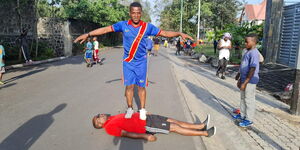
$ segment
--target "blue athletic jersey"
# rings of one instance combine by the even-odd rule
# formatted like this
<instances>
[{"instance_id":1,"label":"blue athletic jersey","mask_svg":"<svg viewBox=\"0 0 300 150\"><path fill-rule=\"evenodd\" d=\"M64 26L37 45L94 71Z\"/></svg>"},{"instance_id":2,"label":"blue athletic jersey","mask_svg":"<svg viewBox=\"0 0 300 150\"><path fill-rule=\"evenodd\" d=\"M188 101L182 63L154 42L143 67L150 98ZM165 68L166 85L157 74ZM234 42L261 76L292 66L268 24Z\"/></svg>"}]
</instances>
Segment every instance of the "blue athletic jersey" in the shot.
<instances>
[{"instance_id":1,"label":"blue athletic jersey","mask_svg":"<svg viewBox=\"0 0 300 150\"><path fill-rule=\"evenodd\" d=\"M87 42L86 47L86 51L87 53L91 53L92 52L93 44L91 42Z\"/></svg>"},{"instance_id":2,"label":"blue athletic jersey","mask_svg":"<svg viewBox=\"0 0 300 150\"><path fill-rule=\"evenodd\" d=\"M122 32L123 34L123 39L124 53L123 60L127 62L136 62L144 60L148 59L147 58L147 52L146 48L147 42L147 37L150 36L157 36L160 34L161 30L152 24L141 21L140 20L139 26L135 27L133 25L131 20L127 21L121 21L116 23L111 26L113 31L116 32Z\"/></svg>"}]
</instances>

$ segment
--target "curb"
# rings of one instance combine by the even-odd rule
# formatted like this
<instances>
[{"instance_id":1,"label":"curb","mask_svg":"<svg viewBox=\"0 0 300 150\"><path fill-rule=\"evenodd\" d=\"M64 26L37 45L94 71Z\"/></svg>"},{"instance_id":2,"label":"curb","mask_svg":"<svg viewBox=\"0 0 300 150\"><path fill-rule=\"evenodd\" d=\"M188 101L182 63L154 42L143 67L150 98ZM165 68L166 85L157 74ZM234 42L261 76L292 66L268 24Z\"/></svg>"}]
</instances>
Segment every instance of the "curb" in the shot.
<instances>
[{"instance_id":1,"label":"curb","mask_svg":"<svg viewBox=\"0 0 300 150\"><path fill-rule=\"evenodd\" d=\"M15 64L17 65L6 66L5 69L8 70L20 68L28 66L33 66L45 63L48 63L56 61L65 59L71 56L64 56L62 57L58 57L45 60L35 61L34 61L31 63Z\"/></svg>"}]
</instances>

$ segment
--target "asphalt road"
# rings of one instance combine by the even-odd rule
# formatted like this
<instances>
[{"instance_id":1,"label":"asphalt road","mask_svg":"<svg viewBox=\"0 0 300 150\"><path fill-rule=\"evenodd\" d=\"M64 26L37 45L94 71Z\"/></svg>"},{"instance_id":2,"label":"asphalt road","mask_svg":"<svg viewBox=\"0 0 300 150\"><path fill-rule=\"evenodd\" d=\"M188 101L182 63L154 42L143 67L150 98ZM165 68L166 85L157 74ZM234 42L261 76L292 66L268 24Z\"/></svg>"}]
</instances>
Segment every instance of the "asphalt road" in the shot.
<instances>
[{"instance_id":1,"label":"asphalt road","mask_svg":"<svg viewBox=\"0 0 300 150\"><path fill-rule=\"evenodd\" d=\"M4 75L4 80L6 84L0 87L0 150L42 150L46 149L57 150L136 150L167 150L171 149L178 150L196 150L195 141L192 137L186 137L174 134L165 135L159 134L157 142L146 142L142 140L136 140L124 138L116 138L108 135L102 130L98 130L94 129L91 122L91 118L98 113L105 113L116 114L125 112L126 107L126 103L124 95L124 87L121 81L122 70L121 66L122 62L122 48L115 48L101 53L101 57L105 57L104 66L97 65L87 69L82 56L71 57L61 61L24 68L11 71ZM147 91L147 100L146 107L148 111L154 114L158 114L186 121L187 119L182 101L172 74L171 66L168 59L160 55L160 56L150 58L149 69L149 78L150 82ZM139 101L135 94L135 103Z\"/></svg>"}]
</instances>

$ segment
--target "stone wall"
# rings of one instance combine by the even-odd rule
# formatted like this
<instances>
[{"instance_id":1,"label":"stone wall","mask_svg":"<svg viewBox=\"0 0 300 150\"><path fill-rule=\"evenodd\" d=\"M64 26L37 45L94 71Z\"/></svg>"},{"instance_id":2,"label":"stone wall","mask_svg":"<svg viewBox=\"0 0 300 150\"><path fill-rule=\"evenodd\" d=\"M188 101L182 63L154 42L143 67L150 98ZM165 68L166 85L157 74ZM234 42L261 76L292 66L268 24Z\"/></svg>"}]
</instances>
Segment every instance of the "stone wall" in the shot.
<instances>
[{"instance_id":1,"label":"stone wall","mask_svg":"<svg viewBox=\"0 0 300 150\"><path fill-rule=\"evenodd\" d=\"M38 19L37 28L37 33L39 42L43 42L48 43L48 47L52 48L55 52L56 56L63 56L65 55L64 50L64 29L65 21L60 19L52 18L40 18Z\"/></svg>"},{"instance_id":2,"label":"stone wall","mask_svg":"<svg viewBox=\"0 0 300 150\"><path fill-rule=\"evenodd\" d=\"M29 29L28 32L28 37L29 39L33 39L36 33L36 21L35 4L34 0L20 0L19 6L19 8L16 0L0 0L0 18L1 16L0 23L0 39L7 43L12 44L14 44L15 39L20 35L21 28L25 28Z\"/></svg>"},{"instance_id":3,"label":"stone wall","mask_svg":"<svg viewBox=\"0 0 300 150\"><path fill-rule=\"evenodd\" d=\"M72 19L44 18L38 18L37 20L35 9L35 0L19 0L19 5L17 4L17 0L0 0L0 39L4 44L10 48L14 47L17 51L16 39L20 34L22 29L24 28L28 29L28 34L27 38L31 49L31 52L35 51L35 47L31 46L36 42L41 43L46 43L48 47L54 50L56 56L69 56L75 53L73 52L79 50L74 50L74 45L73 40L80 35L100 27L99 25L94 23ZM99 43L112 43L109 45L113 45L121 42L122 40L121 34L113 33L112 33L98 37Z\"/></svg>"},{"instance_id":4,"label":"stone wall","mask_svg":"<svg viewBox=\"0 0 300 150\"><path fill-rule=\"evenodd\" d=\"M74 53L73 46L73 40L80 35L84 33L86 33L92 30L99 28L99 26L98 25L94 23L77 20L71 19L67 20L54 18L39 18L37 25L37 33L39 41L46 42L48 43L50 48L54 49L57 56L68 56L72 55L72 50ZM122 40L121 34L115 33L112 33L104 35L98 37L98 40L100 43L105 42L110 42L112 46L113 45L121 42Z\"/></svg>"}]
</instances>

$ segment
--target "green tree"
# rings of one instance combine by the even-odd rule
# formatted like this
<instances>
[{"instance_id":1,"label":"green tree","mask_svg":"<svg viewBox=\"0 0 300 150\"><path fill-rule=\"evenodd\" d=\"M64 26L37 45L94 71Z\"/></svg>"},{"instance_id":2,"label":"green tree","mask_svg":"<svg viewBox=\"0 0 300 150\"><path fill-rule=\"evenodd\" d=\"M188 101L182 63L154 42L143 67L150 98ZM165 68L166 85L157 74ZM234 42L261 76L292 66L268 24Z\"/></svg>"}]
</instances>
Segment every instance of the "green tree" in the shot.
<instances>
[{"instance_id":1,"label":"green tree","mask_svg":"<svg viewBox=\"0 0 300 150\"><path fill-rule=\"evenodd\" d=\"M102 26L107 26L112 24L118 21L127 19L128 13L128 7L122 5L118 3L118 0L107 0L103 1L95 0L63 0L62 3L61 3L65 11L66 17L69 18L79 19L93 22L98 23Z\"/></svg>"},{"instance_id":2,"label":"green tree","mask_svg":"<svg viewBox=\"0 0 300 150\"><path fill-rule=\"evenodd\" d=\"M237 13L240 8L241 3L237 0L201 0L201 24L204 28L208 28L218 30L224 29L225 25L234 23ZM179 30L180 26L180 0L174 0L171 4L165 7L160 16L161 27L165 29L174 30ZM196 36L197 29L198 5L198 0L184 0L183 21L183 31L191 35Z\"/></svg>"}]
</instances>

